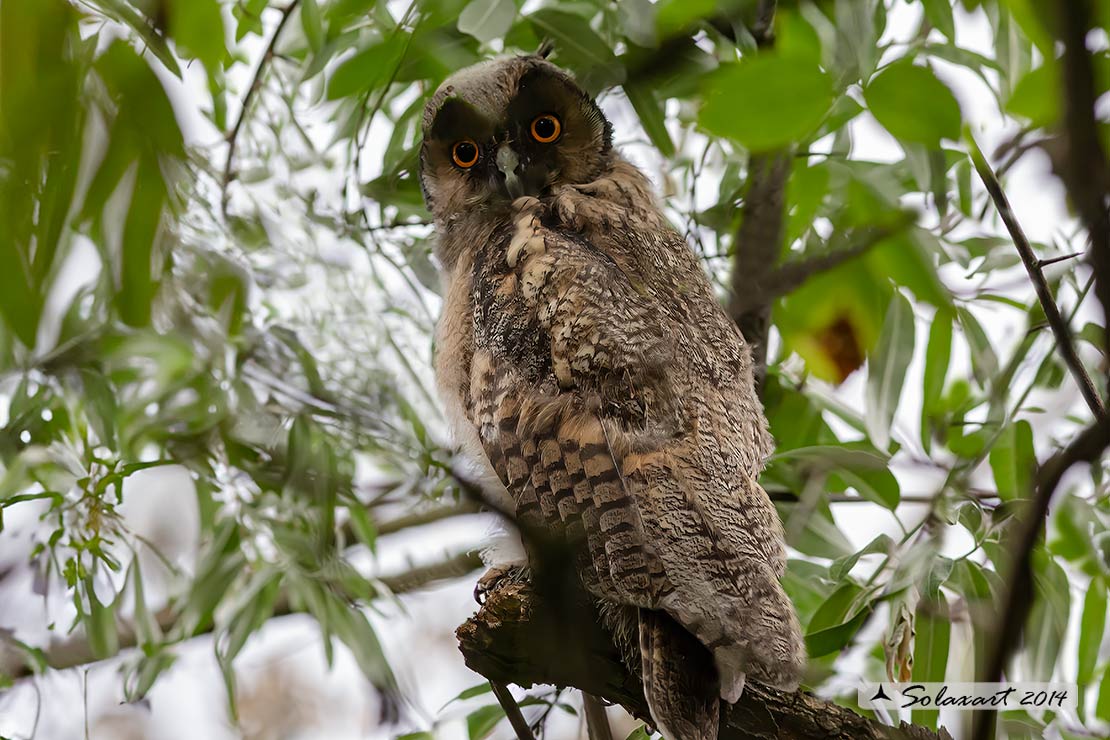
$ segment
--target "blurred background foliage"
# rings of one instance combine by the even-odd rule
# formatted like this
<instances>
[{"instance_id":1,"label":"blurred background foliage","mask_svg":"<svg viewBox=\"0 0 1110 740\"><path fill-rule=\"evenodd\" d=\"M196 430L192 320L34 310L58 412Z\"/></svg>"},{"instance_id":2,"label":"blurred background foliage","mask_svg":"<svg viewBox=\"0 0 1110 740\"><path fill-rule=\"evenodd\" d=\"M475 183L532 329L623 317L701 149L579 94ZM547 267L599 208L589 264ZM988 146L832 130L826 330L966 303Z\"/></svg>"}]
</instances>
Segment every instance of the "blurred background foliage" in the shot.
<instances>
[{"instance_id":1,"label":"blurred background foliage","mask_svg":"<svg viewBox=\"0 0 1110 740\"><path fill-rule=\"evenodd\" d=\"M0 0L0 514L7 574L29 569L53 638L4 629L6 706L28 701L27 676L126 653L117 679L128 701L141 701L190 637L211 634L233 721L237 714L235 657L273 615L307 611L319 623L329 660L337 637L380 696L376 738L438 725L412 718L367 608L378 598L476 570L481 525L470 548L379 578L372 565L380 536L473 511L458 490L429 372L438 283L416 171L423 104L445 75L498 52L534 51L544 40L614 117L621 149L652 173L669 211L726 295L752 153L785 150L791 159L781 268L804 267L775 303L764 399L778 447L763 480L780 507L792 550L787 587L801 615L813 664L808 686L852 706L855 675L932 681L971 677L992 639L991 609L1003 587L1001 541L1031 489L1034 467L1091 418L1057 353L1041 307L969 158L969 136L982 137L1002 178L1034 161L1039 185L1060 200L1047 166L1062 108L1049 3L1021 0L782 0L768 43L747 0L411 0ZM1014 676L1077 681L1086 690L1079 715L1013 712L1002 719L1008 737L1091 737L1110 724L1110 671L1102 645L1110 564L1110 508L1103 468L1069 479L1035 559L1037 602ZM1034 244L1092 377L1105 396L1104 323L1087 298L1091 273L1080 260L1052 260L1085 250L1083 230L1064 217ZM188 471L171 488L197 512L198 533L176 556L134 527L120 507L166 483L156 468ZM480 689L465 693L469 737L494 733L502 713ZM1110 2L1099 2L1098 84L1110 88ZM560 695L538 690L530 701L545 722ZM935 727L938 713L916 711L912 721Z\"/></svg>"}]
</instances>

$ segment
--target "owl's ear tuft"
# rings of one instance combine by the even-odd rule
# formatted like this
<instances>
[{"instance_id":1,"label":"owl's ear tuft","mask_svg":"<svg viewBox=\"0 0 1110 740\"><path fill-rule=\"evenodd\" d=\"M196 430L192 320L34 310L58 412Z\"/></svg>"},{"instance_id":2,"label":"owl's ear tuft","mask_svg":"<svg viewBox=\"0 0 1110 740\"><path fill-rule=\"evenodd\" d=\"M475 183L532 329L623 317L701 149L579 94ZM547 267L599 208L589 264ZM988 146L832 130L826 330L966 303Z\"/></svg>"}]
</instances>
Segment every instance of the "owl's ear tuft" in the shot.
<instances>
[{"instance_id":1,"label":"owl's ear tuft","mask_svg":"<svg viewBox=\"0 0 1110 740\"><path fill-rule=\"evenodd\" d=\"M549 38L544 38L534 55L546 60L554 50L554 42Z\"/></svg>"}]
</instances>

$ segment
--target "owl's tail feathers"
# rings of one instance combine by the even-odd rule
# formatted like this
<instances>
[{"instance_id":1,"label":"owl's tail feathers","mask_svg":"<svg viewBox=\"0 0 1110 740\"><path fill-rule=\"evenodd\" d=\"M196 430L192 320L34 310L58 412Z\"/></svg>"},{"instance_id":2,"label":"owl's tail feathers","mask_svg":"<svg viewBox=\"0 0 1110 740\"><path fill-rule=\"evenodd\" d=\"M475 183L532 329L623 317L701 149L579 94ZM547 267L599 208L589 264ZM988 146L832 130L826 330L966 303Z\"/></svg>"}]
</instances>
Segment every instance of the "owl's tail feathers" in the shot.
<instances>
[{"instance_id":1,"label":"owl's tail feathers","mask_svg":"<svg viewBox=\"0 0 1110 740\"><path fill-rule=\"evenodd\" d=\"M639 631L644 689L650 712L658 731L668 740L717 740L719 715L719 683L710 653L699 641L664 611L639 609Z\"/></svg>"}]
</instances>

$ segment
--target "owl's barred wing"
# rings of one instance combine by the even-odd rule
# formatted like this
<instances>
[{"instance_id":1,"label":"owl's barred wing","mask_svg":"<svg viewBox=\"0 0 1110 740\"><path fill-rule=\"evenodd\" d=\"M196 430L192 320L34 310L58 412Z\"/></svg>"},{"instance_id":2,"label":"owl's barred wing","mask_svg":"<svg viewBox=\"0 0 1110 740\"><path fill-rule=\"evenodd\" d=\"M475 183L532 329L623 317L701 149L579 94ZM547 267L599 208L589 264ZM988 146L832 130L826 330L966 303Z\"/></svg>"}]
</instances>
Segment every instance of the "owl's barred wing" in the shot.
<instances>
[{"instance_id":1,"label":"owl's barred wing","mask_svg":"<svg viewBox=\"0 0 1110 740\"><path fill-rule=\"evenodd\" d=\"M561 533L572 546L578 546L579 565L585 587L601 597L625 604L654 608L672 590L663 576L662 564L647 542L636 498L630 494L599 417L574 394L560 393L550 397L521 391L528 387L511 367L486 351L476 352L472 368L475 397L473 420L492 466L516 501L518 520L527 529Z\"/></svg>"}]
</instances>

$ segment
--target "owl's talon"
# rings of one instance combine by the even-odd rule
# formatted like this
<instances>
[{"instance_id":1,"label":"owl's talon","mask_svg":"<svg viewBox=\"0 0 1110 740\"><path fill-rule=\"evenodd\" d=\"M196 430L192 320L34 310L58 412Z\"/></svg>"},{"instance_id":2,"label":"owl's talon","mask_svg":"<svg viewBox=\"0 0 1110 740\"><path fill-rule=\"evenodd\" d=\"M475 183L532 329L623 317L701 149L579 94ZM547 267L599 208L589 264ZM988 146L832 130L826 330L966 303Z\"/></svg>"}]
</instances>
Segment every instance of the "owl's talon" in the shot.
<instances>
[{"instance_id":1,"label":"owl's talon","mask_svg":"<svg viewBox=\"0 0 1110 740\"><path fill-rule=\"evenodd\" d=\"M486 573L479 578L474 590L474 599L480 605L484 604L494 592L507 585L514 583L519 583L528 579L529 569L522 565L492 566Z\"/></svg>"}]
</instances>

